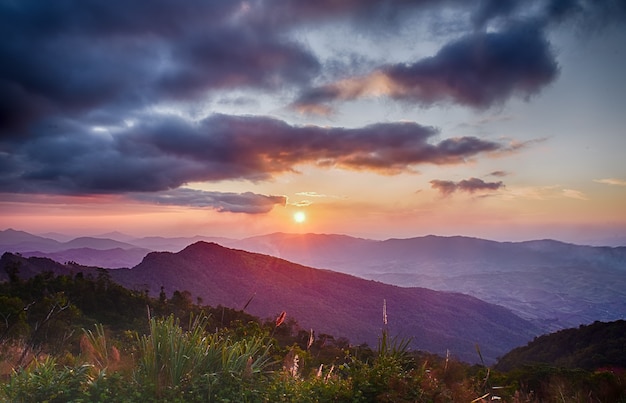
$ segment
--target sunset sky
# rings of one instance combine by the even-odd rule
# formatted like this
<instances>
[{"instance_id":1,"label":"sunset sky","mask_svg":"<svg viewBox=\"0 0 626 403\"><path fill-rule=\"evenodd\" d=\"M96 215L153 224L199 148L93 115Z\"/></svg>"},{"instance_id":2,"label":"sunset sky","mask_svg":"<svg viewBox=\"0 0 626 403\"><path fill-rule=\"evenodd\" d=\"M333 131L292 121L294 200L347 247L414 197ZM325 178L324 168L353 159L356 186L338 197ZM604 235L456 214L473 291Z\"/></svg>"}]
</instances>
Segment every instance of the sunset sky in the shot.
<instances>
[{"instance_id":1,"label":"sunset sky","mask_svg":"<svg viewBox=\"0 0 626 403\"><path fill-rule=\"evenodd\" d=\"M402 238L431 234L473 236L498 240L557 239L570 242L613 245L626 243L626 2L619 0L470 0L356 0L148 1L60 0L56 1L2 1L0 9L0 229L12 228L39 234L55 232L89 236L116 230L136 236L224 236L237 238L274 232L339 233L375 239Z\"/></svg>"}]
</instances>

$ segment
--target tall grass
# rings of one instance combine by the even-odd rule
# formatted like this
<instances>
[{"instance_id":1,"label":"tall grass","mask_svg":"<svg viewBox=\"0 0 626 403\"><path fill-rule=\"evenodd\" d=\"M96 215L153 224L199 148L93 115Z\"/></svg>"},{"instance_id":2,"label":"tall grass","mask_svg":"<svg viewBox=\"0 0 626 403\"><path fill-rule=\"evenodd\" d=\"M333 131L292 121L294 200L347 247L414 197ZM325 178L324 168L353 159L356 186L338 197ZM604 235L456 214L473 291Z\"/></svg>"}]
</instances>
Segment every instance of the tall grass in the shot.
<instances>
[{"instance_id":1,"label":"tall grass","mask_svg":"<svg viewBox=\"0 0 626 403\"><path fill-rule=\"evenodd\" d=\"M193 320L186 332L182 329L178 319L171 315L163 319L150 318L150 333L138 338L139 354L138 368L135 377L140 384L149 385L154 388L157 395L167 388L176 388L193 379L194 377L228 375L243 377L262 371L270 362L269 346L264 338L257 336L236 341L217 333L208 333L205 329L208 322L208 317L198 317Z\"/></svg>"},{"instance_id":2,"label":"tall grass","mask_svg":"<svg viewBox=\"0 0 626 403\"><path fill-rule=\"evenodd\" d=\"M91 365L83 365L73 368L66 367L58 368L56 360L52 357L47 357L41 360L34 360L25 368L18 369L0 389L7 400L16 403L46 402L53 403L59 403L71 401L79 401L85 394L85 390L91 379L89 374Z\"/></svg>"},{"instance_id":3,"label":"tall grass","mask_svg":"<svg viewBox=\"0 0 626 403\"><path fill-rule=\"evenodd\" d=\"M81 352L89 362L91 362L98 370L104 370L108 368L112 365L118 364L120 360L120 354L118 349L114 346L108 344L103 325L101 324L95 324L95 331L83 329L83 336L80 341Z\"/></svg>"}]
</instances>

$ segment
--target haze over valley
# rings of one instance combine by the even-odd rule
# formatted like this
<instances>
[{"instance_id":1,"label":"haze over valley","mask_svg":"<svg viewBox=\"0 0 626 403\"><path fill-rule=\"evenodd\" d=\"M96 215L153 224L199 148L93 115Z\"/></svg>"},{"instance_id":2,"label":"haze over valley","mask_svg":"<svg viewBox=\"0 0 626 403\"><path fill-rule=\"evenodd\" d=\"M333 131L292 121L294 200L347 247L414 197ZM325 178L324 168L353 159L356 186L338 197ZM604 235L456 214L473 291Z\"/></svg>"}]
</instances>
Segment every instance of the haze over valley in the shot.
<instances>
[{"instance_id":1,"label":"haze over valley","mask_svg":"<svg viewBox=\"0 0 626 403\"><path fill-rule=\"evenodd\" d=\"M486 357L491 360L541 334L596 321L610 321L626 318L626 247L591 247L546 240L523 242L498 242L465 237L424 237L378 241L339 235L278 233L239 240L213 237L173 238L161 237L135 238L119 233L108 233L109 238L83 237L68 240L57 233L57 240L10 229L0 232L0 250L8 252L6 258L47 257L60 263L55 265L41 260L21 260L24 270L36 272L53 268L62 272L77 270L78 265L110 268L113 279L128 287L149 290L155 296L163 286L167 293L185 290L211 304L240 308L251 298L254 302L248 308L251 313L264 317L286 310L305 326L313 326L325 332L349 337L351 341L375 343L382 301L388 301L394 331L403 336L415 338L415 347L442 354L450 347L461 359L476 361L472 343L480 341ZM470 341L462 336L475 332ZM368 282L339 272L377 282ZM473 297L464 301L462 294Z\"/></svg>"}]
</instances>

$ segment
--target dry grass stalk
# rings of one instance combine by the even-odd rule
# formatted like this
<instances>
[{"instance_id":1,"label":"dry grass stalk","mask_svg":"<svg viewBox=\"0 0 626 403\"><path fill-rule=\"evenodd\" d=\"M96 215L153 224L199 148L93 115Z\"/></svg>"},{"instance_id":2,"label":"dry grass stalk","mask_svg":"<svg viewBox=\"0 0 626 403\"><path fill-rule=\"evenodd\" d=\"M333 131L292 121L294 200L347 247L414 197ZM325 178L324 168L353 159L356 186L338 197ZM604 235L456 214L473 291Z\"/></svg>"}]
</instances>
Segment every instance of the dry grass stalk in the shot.
<instances>
[{"instance_id":1,"label":"dry grass stalk","mask_svg":"<svg viewBox=\"0 0 626 403\"><path fill-rule=\"evenodd\" d=\"M91 330L83 330L83 335L80 340L80 345L81 353L85 358L99 369L104 369L106 368L113 369L119 365L120 361L120 351L114 346L109 346L105 334L104 329L102 325L96 325L96 331L92 332Z\"/></svg>"},{"instance_id":2,"label":"dry grass stalk","mask_svg":"<svg viewBox=\"0 0 626 403\"><path fill-rule=\"evenodd\" d=\"M309 337L307 345L307 349L308 351L314 342L315 338L314 334L313 329L311 329L309 335Z\"/></svg>"},{"instance_id":3,"label":"dry grass stalk","mask_svg":"<svg viewBox=\"0 0 626 403\"><path fill-rule=\"evenodd\" d=\"M386 300L387 299L384 299L383 302L383 323L386 327L388 323L387 311Z\"/></svg>"},{"instance_id":4,"label":"dry grass stalk","mask_svg":"<svg viewBox=\"0 0 626 403\"><path fill-rule=\"evenodd\" d=\"M332 365L329 371L326 375L324 379L325 382L329 382L328 381L331 376L334 369L334 365Z\"/></svg>"},{"instance_id":5,"label":"dry grass stalk","mask_svg":"<svg viewBox=\"0 0 626 403\"><path fill-rule=\"evenodd\" d=\"M246 366L243 372L243 378L248 378L252 377L253 371L252 365L253 363L253 357L251 356L249 356L247 362L246 361Z\"/></svg>"},{"instance_id":6,"label":"dry grass stalk","mask_svg":"<svg viewBox=\"0 0 626 403\"><path fill-rule=\"evenodd\" d=\"M471 401L471 403L483 402L487 402L486 401L485 399L490 395L490 393L486 393L486 394Z\"/></svg>"},{"instance_id":7,"label":"dry grass stalk","mask_svg":"<svg viewBox=\"0 0 626 403\"><path fill-rule=\"evenodd\" d=\"M283 368L291 377L297 378L299 369L299 357L297 353L292 349L285 357L283 361Z\"/></svg>"}]
</instances>

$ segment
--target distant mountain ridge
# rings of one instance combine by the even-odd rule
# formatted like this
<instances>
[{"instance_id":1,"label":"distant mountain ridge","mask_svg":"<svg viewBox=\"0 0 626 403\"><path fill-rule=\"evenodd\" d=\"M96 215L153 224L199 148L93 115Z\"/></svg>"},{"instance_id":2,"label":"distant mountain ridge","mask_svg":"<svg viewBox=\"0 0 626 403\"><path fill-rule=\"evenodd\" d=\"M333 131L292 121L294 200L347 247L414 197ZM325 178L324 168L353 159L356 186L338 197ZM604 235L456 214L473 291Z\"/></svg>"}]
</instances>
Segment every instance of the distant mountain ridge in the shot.
<instances>
[{"instance_id":1,"label":"distant mountain ridge","mask_svg":"<svg viewBox=\"0 0 626 403\"><path fill-rule=\"evenodd\" d=\"M404 288L362 279L344 274L302 266L274 257L223 247L213 243L198 242L177 253L155 252L148 254L140 264L132 269L108 270L109 275L117 282L129 288L146 289L157 296L162 286L168 295L177 290L189 290L194 297L202 297L203 303L215 306L222 305L240 309L252 298L246 312L262 317L273 317L284 310L306 329L313 328L316 332L348 337L354 343L366 342L375 346L382 327L382 304L386 300L390 331L394 334L413 338L413 347L442 354L448 349L456 356L466 361L477 362L475 344L479 343L483 355L491 362L512 348L525 343L541 332L538 328L501 307L483 302L473 297L456 293L447 293L418 288ZM31 273L39 267L61 271L78 271L81 267L59 264L47 259L21 257L6 253L2 258L3 264L18 260L26 273Z\"/></svg>"},{"instance_id":2,"label":"distant mountain ridge","mask_svg":"<svg viewBox=\"0 0 626 403\"><path fill-rule=\"evenodd\" d=\"M152 237L129 239L128 235L117 233L108 234L123 243L118 249L98 250L106 241L94 241L88 253L84 248L66 250L66 244L14 230L0 231L0 251L20 252L27 256L51 257L56 260L110 268L131 267L138 265L149 251L165 251L178 252L190 244L200 240L216 242L224 246L275 256L303 265L332 270L405 287L415 286L442 291L458 292L474 296L488 302L504 306L548 332L601 320L610 321L626 318L626 247L596 247L575 245L552 240L541 240L521 242L499 242L459 236L451 237L430 236L379 241L332 234L293 234L277 233L237 240L227 238L207 237L176 238ZM35 249L37 242L43 247ZM42 252L46 247L52 252Z\"/></svg>"},{"instance_id":3,"label":"distant mountain ridge","mask_svg":"<svg viewBox=\"0 0 626 403\"><path fill-rule=\"evenodd\" d=\"M12 229L0 231L0 253L6 252L19 253L29 257L46 257L62 262L70 261L89 266L97 266L107 268L127 268L132 267L140 263L145 255L153 251L178 251L197 241L212 241L227 245L236 241L231 239L222 237L206 237L202 236L169 238L156 236L152 237L137 238L118 232L111 232L98 237L79 237L63 241L57 240L67 238L60 234L50 234L57 239L43 237Z\"/></svg>"},{"instance_id":4,"label":"distant mountain ridge","mask_svg":"<svg viewBox=\"0 0 626 403\"><path fill-rule=\"evenodd\" d=\"M91 248L76 248L64 250L57 252L44 253L38 252L25 252L21 254L25 257L38 257L49 258L58 262L71 262L86 266L102 267L101 263L106 260L108 268L121 268L128 267L130 262L140 262L150 250L137 248L132 249L112 248L114 249L99 250Z\"/></svg>"},{"instance_id":5,"label":"distant mountain ridge","mask_svg":"<svg viewBox=\"0 0 626 403\"><path fill-rule=\"evenodd\" d=\"M250 238L231 245L242 249L269 254L309 266L329 269L400 286L418 286L436 290L458 292L475 296L483 300L504 306L548 331L586 324L597 320L608 321L626 318L626 247L595 247L574 245L552 240L544 240L521 242L499 242L461 236L447 237L434 236L376 241L319 234L279 234Z\"/></svg>"},{"instance_id":6,"label":"distant mountain ridge","mask_svg":"<svg viewBox=\"0 0 626 403\"><path fill-rule=\"evenodd\" d=\"M416 259L425 260L429 259L448 260L483 260L487 257L510 262L532 263L577 262L583 261L597 263L600 258L607 264L626 270L626 247L604 247L575 245L553 240L540 240L517 242L501 242L462 236L447 237L431 235L419 237L378 241L331 234L295 234L275 233L269 235L247 238L233 244L243 249L265 253L279 254L286 259L313 260L316 266L333 259L349 262L355 259L354 252L358 250L360 257L382 261ZM329 247L331 251L322 250Z\"/></svg>"}]
</instances>

